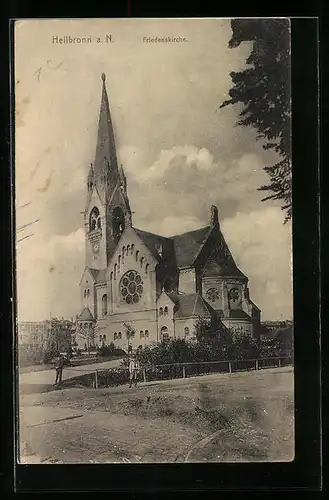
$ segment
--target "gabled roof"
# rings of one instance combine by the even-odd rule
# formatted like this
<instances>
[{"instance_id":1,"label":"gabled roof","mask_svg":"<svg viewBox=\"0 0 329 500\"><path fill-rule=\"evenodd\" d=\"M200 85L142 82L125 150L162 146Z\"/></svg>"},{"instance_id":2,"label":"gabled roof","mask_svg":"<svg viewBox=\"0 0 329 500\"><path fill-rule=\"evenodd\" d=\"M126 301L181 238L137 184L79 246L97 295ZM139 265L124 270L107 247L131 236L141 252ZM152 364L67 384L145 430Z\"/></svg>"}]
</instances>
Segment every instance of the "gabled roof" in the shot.
<instances>
[{"instance_id":1,"label":"gabled roof","mask_svg":"<svg viewBox=\"0 0 329 500\"><path fill-rule=\"evenodd\" d=\"M251 318L245 311L237 309L231 309L230 312L230 318L236 319L247 320L251 321Z\"/></svg>"},{"instance_id":2,"label":"gabled roof","mask_svg":"<svg viewBox=\"0 0 329 500\"><path fill-rule=\"evenodd\" d=\"M178 294L176 298L176 303L177 309L174 315L175 319L181 318L196 317L202 317L211 318L215 313L211 306L198 294L194 293L195 294Z\"/></svg>"},{"instance_id":3,"label":"gabled roof","mask_svg":"<svg viewBox=\"0 0 329 500\"><path fill-rule=\"evenodd\" d=\"M96 284L99 283L105 283L107 279L107 269L100 269L102 270L87 267L87 268L90 272Z\"/></svg>"},{"instance_id":4,"label":"gabled roof","mask_svg":"<svg viewBox=\"0 0 329 500\"><path fill-rule=\"evenodd\" d=\"M225 259L221 263L215 262L210 263L212 264L207 264L205 268L202 273L203 277L221 276L240 277L246 279L247 278L240 270L236 265L233 259Z\"/></svg>"},{"instance_id":5,"label":"gabled roof","mask_svg":"<svg viewBox=\"0 0 329 500\"><path fill-rule=\"evenodd\" d=\"M158 248L160 246L162 246L162 251L164 259L168 260L170 257L174 257L174 252L173 243L170 238L168 238L152 233L135 228L133 228L136 233L143 242L148 249L158 262L162 260L161 256L159 255Z\"/></svg>"},{"instance_id":6,"label":"gabled roof","mask_svg":"<svg viewBox=\"0 0 329 500\"><path fill-rule=\"evenodd\" d=\"M103 269L98 271L96 282L98 283L102 283L106 282L107 278L107 269Z\"/></svg>"},{"instance_id":7,"label":"gabled roof","mask_svg":"<svg viewBox=\"0 0 329 500\"><path fill-rule=\"evenodd\" d=\"M98 269L91 268L87 267L88 271L89 270L93 277L96 282L97 280L97 278L99 271Z\"/></svg>"},{"instance_id":8,"label":"gabled roof","mask_svg":"<svg viewBox=\"0 0 329 500\"><path fill-rule=\"evenodd\" d=\"M174 247L176 258L177 266L180 268L192 266L202 247L206 241L212 229L210 226L208 226L192 231L177 235L171 237L174 243Z\"/></svg>"},{"instance_id":9,"label":"gabled roof","mask_svg":"<svg viewBox=\"0 0 329 500\"><path fill-rule=\"evenodd\" d=\"M89 308L87 307L86 306L78 317L77 319L80 321L93 321L94 319L92 314Z\"/></svg>"}]
</instances>

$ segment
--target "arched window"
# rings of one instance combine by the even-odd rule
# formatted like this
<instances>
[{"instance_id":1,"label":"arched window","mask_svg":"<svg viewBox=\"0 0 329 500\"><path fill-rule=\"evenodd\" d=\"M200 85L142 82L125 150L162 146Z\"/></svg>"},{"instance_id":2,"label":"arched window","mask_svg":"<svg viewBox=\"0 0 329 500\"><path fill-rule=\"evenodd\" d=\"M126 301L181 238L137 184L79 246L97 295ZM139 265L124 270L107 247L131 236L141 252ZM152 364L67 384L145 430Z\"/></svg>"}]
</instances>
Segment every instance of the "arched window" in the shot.
<instances>
[{"instance_id":1,"label":"arched window","mask_svg":"<svg viewBox=\"0 0 329 500\"><path fill-rule=\"evenodd\" d=\"M165 326L164 325L161 329L160 333L161 335L161 340L168 340L169 338L169 332L167 327Z\"/></svg>"},{"instance_id":2,"label":"arched window","mask_svg":"<svg viewBox=\"0 0 329 500\"><path fill-rule=\"evenodd\" d=\"M148 330L145 330L145 337L148 337L149 335L149 334Z\"/></svg>"},{"instance_id":3,"label":"arched window","mask_svg":"<svg viewBox=\"0 0 329 500\"><path fill-rule=\"evenodd\" d=\"M121 339L122 338L122 334L120 331L118 334L118 338Z\"/></svg>"},{"instance_id":4,"label":"arched window","mask_svg":"<svg viewBox=\"0 0 329 500\"><path fill-rule=\"evenodd\" d=\"M232 288L229 292L229 299L233 302L237 302L239 300L240 296L239 289L237 288Z\"/></svg>"},{"instance_id":5,"label":"arched window","mask_svg":"<svg viewBox=\"0 0 329 500\"><path fill-rule=\"evenodd\" d=\"M102 315L103 317L107 315L107 294L104 294L102 297Z\"/></svg>"},{"instance_id":6,"label":"arched window","mask_svg":"<svg viewBox=\"0 0 329 500\"><path fill-rule=\"evenodd\" d=\"M164 315L168 315L168 308L167 305L164 309Z\"/></svg>"},{"instance_id":7,"label":"arched window","mask_svg":"<svg viewBox=\"0 0 329 500\"><path fill-rule=\"evenodd\" d=\"M185 327L184 329L184 333L186 336L189 335L190 332L189 327Z\"/></svg>"},{"instance_id":8,"label":"arched window","mask_svg":"<svg viewBox=\"0 0 329 500\"><path fill-rule=\"evenodd\" d=\"M114 279L116 279L117 271L117 264L115 264L114 267Z\"/></svg>"},{"instance_id":9,"label":"arched window","mask_svg":"<svg viewBox=\"0 0 329 500\"><path fill-rule=\"evenodd\" d=\"M128 256L130 251L130 246L128 243L126 251L126 255Z\"/></svg>"},{"instance_id":10,"label":"arched window","mask_svg":"<svg viewBox=\"0 0 329 500\"><path fill-rule=\"evenodd\" d=\"M127 247L123 246L122 251L122 255L124 258L126 248Z\"/></svg>"},{"instance_id":11,"label":"arched window","mask_svg":"<svg viewBox=\"0 0 329 500\"><path fill-rule=\"evenodd\" d=\"M159 315L162 316L163 314L163 309L161 306L159 310Z\"/></svg>"},{"instance_id":12,"label":"arched window","mask_svg":"<svg viewBox=\"0 0 329 500\"><path fill-rule=\"evenodd\" d=\"M106 334L104 334L103 337L103 341L107 342L106 341Z\"/></svg>"},{"instance_id":13,"label":"arched window","mask_svg":"<svg viewBox=\"0 0 329 500\"><path fill-rule=\"evenodd\" d=\"M135 245L133 243L131 246L131 254L133 254Z\"/></svg>"},{"instance_id":14,"label":"arched window","mask_svg":"<svg viewBox=\"0 0 329 500\"><path fill-rule=\"evenodd\" d=\"M117 338L117 332L114 332L114 340L118 339Z\"/></svg>"},{"instance_id":15,"label":"arched window","mask_svg":"<svg viewBox=\"0 0 329 500\"><path fill-rule=\"evenodd\" d=\"M113 278L113 270L110 274L110 279L112 282Z\"/></svg>"},{"instance_id":16,"label":"arched window","mask_svg":"<svg viewBox=\"0 0 329 500\"><path fill-rule=\"evenodd\" d=\"M144 333L143 330L140 330L140 338L143 338L144 337Z\"/></svg>"},{"instance_id":17,"label":"arched window","mask_svg":"<svg viewBox=\"0 0 329 500\"><path fill-rule=\"evenodd\" d=\"M138 261L139 253L138 249L136 252L136 263Z\"/></svg>"},{"instance_id":18,"label":"arched window","mask_svg":"<svg viewBox=\"0 0 329 500\"><path fill-rule=\"evenodd\" d=\"M114 239L119 239L122 234L124 230L125 226L125 220L123 211L121 207L117 207L113 210L112 219L112 226Z\"/></svg>"},{"instance_id":19,"label":"arched window","mask_svg":"<svg viewBox=\"0 0 329 500\"><path fill-rule=\"evenodd\" d=\"M92 231L96 230L97 229L101 229L101 224L100 215L99 211L97 207L95 207L91 210L89 220L89 230Z\"/></svg>"},{"instance_id":20,"label":"arched window","mask_svg":"<svg viewBox=\"0 0 329 500\"><path fill-rule=\"evenodd\" d=\"M145 257L141 257L140 262L141 268L143 266L144 262L145 259L143 258Z\"/></svg>"},{"instance_id":21,"label":"arched window","mask_svg":"<svg viewBox=\"0 0 329 500\"><path fill-rule=\"evenodd\" d=\"M147 274L148 272L149 264L147 263L145 267L145 270Z\"/></svg>"}]
</instances>

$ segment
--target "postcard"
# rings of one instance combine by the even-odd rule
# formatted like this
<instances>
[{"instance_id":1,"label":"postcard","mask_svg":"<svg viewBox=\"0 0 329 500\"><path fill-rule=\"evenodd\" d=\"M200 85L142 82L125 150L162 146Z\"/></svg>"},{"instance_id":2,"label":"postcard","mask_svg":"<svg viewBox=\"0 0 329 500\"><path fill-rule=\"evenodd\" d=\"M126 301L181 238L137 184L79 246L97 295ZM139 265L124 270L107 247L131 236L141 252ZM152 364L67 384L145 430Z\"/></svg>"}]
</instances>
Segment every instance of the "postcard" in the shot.
<instances>
[{"instance_id":1,"label":"postcard","mask_svg":"<svg viewBox=\"0 0 329 500\"><path fill-rule=\"evenodd\" d=\"M286 462L294 459L294 389L291 191L291 139L290 20L285 18L257 19L35 19L15 21L14 38L16 257L18 382L18 462L24 464L228 462Z\"/></svg>"}]
</instances>

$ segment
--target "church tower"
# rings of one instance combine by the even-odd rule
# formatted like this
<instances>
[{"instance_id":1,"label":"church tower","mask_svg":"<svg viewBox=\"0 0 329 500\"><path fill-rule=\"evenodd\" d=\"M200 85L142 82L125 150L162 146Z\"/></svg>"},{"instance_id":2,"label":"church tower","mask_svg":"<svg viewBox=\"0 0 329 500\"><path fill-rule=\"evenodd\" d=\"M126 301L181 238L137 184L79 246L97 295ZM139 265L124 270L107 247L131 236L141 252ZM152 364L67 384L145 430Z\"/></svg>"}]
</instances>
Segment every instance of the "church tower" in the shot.
<instances>
[{"instance_id":1,"label":"church tower","mask_svg":"<svg viewBox=\"0 0 329 500\"><path fill-rule=\"evenodd\" d=\"M86 240L86 267L98 270L107 268L110 259L125 227L131 224L131 211L127 191L127 184L122 165L118 164L115 140L106 86L106 78L103 72L102 77L102 92L94 163L90 165L87 181L87 196L84 217L84 221Z\"/></svg>"}]
</instances>

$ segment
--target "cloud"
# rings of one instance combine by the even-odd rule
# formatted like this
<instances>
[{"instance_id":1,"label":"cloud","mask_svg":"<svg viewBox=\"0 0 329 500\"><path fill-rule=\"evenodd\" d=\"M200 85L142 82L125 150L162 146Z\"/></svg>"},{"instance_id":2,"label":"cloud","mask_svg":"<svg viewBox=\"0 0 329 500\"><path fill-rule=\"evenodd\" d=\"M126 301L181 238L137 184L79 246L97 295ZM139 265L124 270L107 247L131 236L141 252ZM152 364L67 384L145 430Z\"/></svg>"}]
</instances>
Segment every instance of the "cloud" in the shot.
<instances>
[{"instance_id":1,"label":"cloud","mask_svg":"<svg viewBox=\"0 0 329 500\"><path fill-rule=\"evenodd\" d=\"M17 267L18 317L33 321L49 317L50 312L55 316L64 316L69 317L79 311L80 306L78 286L84 265L84 231L81 229L66 236L56 235L51 238L46 238L38 235L17 244Z\"/></svg>"},{"instance_id":2,"label":"cloud","mask_svg":"<svg viewBox=\"0 0 329 500\"><path fill-rule=\"evenodd\" d=\"M171 219L194 217L196 222L202 221L204 225L208 223L210 207L212 203L218 206L221 218L230 217L241 211L245 213L262 208L261 195L257 188L266 182L267 178L264 172L262 159L254 153L245 153L230 161L226 161L215 156L212 152L205 148L199 148L194 145L184 145L161 151L157 159L148 167L127 169L128 187L136 222L139 226L143 225L149 227L154 223L159 225L166 217Z\"/></svg>"},{"instance_id":3,"label":"cloud","mask_svg":"<svg viewBox=\"0 0 329 500\"><path fill-rule=\"evenodd\" d=\"M240 213L231 218L225 219L221 225L223 233L237 263L238 267L249 277L250 283L251 298L262 310L262 319L284 318L291 318L293 309L292 270L292 244L291 227L282 224L282 211L275 207L267 207L263 209L245 214Z\"/></svg>"}]
</instances>

